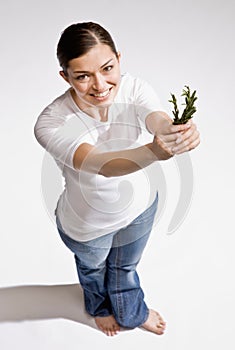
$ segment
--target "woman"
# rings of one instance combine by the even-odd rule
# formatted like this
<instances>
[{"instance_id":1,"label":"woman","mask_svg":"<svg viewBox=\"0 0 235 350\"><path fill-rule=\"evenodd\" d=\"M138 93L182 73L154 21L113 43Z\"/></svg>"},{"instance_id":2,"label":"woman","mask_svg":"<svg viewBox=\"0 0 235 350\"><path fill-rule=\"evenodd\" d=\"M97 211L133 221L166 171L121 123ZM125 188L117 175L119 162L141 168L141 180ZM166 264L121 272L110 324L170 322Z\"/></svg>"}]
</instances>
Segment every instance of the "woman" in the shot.
<instances>
[{"instance_id":1,"label":"woman","mask_svg":"<svg viewBox=\"0 0 235 350\"><path fill-rule=\"evenodd\" d=\"M146 305L136 269L151 231L158 201L157 188L149 184L148 173L158 161L166 160L177 154L189 151L199 145L199 134L195 125L191 122L184 125L172 125L172 120L164 111L153 89L145 82L128 74L120 74L120 55L109 33L98 24L89 22L74 24L65 29L60 38L57 49L57 56L62 69L60 74L70 87L66 92L46 107L39 117L35 126L35 135L38 141L54 158L61 170L65 180L65 188L59 199L56 211L56 219L59 233L66 246L74 253L79 280L83 289L86 311L95 318L97 326L105 333L112 336L118 332L121 327L131 328L140 327L157 334L164 334L165 323L159 313L151 309Z\"/></svg>"}]
</instances>

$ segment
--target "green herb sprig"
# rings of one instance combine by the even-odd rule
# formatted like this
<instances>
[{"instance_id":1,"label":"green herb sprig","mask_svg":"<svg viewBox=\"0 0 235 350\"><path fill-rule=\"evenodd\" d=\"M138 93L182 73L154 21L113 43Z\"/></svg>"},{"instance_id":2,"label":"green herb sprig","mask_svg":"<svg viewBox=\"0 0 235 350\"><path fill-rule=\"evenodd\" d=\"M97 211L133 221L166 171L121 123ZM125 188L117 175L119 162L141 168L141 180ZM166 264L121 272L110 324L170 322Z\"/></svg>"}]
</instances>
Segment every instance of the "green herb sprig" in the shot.
<instances>
[{"instance_id":1,"label":"green herb sprig","mask_svg":"<svg viewBox=\"0 0 235 350\"><path fill-rule=\"evenodd\" d=\"M186 85L184 90L183 88L183 92L181 96L185 96L185 103L181 104L186 106L185 107L181 116L180 118L179 115L179 110L177 104L177 100L174 94L170 94L172 99L168 101L173 104L174 108L172 112L174 116L173 123L175 125L182 124L186 124L188 120L192 118L194 113L196 112L196 108L194 104L197 99L196 94L196 90L191 94L190 88Z\"/></svg>"}]
</instances>

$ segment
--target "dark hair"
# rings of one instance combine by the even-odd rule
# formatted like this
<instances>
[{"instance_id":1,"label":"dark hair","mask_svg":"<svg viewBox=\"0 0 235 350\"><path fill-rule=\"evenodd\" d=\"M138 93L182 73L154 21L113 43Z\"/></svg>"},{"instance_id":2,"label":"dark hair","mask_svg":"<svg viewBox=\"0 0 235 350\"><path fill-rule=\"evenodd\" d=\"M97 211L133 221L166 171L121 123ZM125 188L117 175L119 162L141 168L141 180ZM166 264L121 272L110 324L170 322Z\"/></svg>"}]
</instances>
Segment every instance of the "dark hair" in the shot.
<instances>
[{"instance_id":1,"label":"dark hair","mask_svg":"<svg viewBox=\"0 0 235 350\"><path fill-rule=\"evenodd\" d=\"M57 57L60 64L66 75L69 61L73 59L81 56L85 54L92 48L96 45L100 43L108 45L116 56L118 55L114 42L110 34L100 25L96 23L90 22L84 22L82 23L72 24L63 31L57 46Z\"/></svg>"}]
</instances>

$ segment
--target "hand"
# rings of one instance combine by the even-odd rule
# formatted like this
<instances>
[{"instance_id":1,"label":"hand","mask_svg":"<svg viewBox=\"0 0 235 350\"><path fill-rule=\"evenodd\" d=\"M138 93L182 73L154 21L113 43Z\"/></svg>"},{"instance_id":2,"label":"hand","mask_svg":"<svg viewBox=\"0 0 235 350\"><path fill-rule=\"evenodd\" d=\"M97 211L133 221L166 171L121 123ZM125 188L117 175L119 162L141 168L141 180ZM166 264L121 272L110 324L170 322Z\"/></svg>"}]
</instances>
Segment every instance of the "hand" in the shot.
<instances>
[{"instance_id":1,"label":"hand","mask_svg":"<svg viewBox=\"0 0 235 350\"><path fill-rule=\"evenodd\" d=\"M191 121L184 125L188 125L188 129L180 133L180 134L176 141L171 150L173 154L179 154L190 151L195 148L200 144L200 135L195 124Z\"/></svg>"},{"instance_id":2,"label":"hand","mask_svg":"<svg viewBox=\"0 0 235 350\"><path fill-rule=\"evenodd\" d=\"M166 160L172 157L173 155L173 154L170 148L168 148L164 142L163 142L159 136L155 135L155 136L151 145L151 150L155 155L158 161L159 160Z\"/></svg>"},{"instance_id":3,"label":"hand","mask_svg":"<svg viewBox=\"0 0 235 350\"><path fill-rule=\"evenodd\" d=\"M193 149L198 146L200 142L199 133L195 124L191 120L185 124L173 125L172 120L166 113L162 112L154 112L147 117L146 123L147 127L155 136L152 145L152 150L153 152L159 160L164 160L168 159L174 155L189 151Z\"/></svg>"},{"instance_id":4,"label":"hand","mask_svg":"<svg viewBox=\"0 0 235 350\"><path fill-rule=\"evenodd\" d=\"M159 160L164 160L168 159L173 156L176 152L175 147L178 147L180 151L184 152L186 147L189 147L184 142L188 143L187 139L192 132L188 133L188 130L191 129L191 124L189 123L181 125L172 125L172 119L166 114L158 114L157 119L153 120L149 120L149 125L152 129L156 130L155 135L152 146L154 154L156 155Z\"/></svg>"}]
</instances>

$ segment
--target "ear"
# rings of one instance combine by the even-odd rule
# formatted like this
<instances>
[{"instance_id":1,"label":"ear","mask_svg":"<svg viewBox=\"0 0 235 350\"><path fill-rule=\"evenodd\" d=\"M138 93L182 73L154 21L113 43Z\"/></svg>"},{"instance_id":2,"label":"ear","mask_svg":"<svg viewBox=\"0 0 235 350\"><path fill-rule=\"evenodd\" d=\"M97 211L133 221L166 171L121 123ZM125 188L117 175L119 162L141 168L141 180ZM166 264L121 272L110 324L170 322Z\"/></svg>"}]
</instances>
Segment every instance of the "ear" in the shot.
<instances>
[{"instance_id":1,"label":"ear","mask_svg":"<svg viewBox=\"0 0 235 350\"><path fill-rule=\"evenodd\" d=\"M63 70L59 72L60 76L68 83L69 83L70 85L69 80L67 76L64 72Z\"/></svg>"},{"instance_id":2,"label":"ear","mask_svg":"<svg viewBox=\"0 0 235 350\"><path fill-rule=\"evenodd\" d=\"M120 62L121 54L119 50L117 53L117 58L118 62Z\"/></svg>"}]
</instances>

